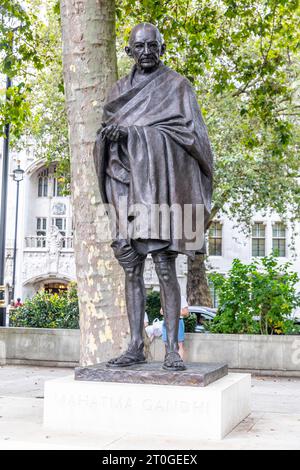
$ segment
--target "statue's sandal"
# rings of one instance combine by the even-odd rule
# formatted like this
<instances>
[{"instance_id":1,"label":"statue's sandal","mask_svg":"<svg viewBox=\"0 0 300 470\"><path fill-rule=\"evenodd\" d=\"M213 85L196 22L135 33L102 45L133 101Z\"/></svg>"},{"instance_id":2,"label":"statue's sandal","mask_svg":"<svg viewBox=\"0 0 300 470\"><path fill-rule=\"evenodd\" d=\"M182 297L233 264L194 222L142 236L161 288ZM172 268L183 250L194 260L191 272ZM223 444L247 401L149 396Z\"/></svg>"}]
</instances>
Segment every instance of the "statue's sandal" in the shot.
<instances>
[{"instance_id":1,"label":"statue's sandal","mask_svg":"<svg viewBox=\"0 0 300 470\"><path fill-rule=\"evenodd\" d=\"M106 364L106 366L112 368L121 367L125 367L133 365L145 363L147 362L145 357L143 353L139 353L125 352L125 353L118 357L114 359L109 360Z\"/></svg>"},{"instance_id":2,"label":"statue's sandal","mask_svg":"<svg viewBox=\"0 0 300 470\"><path fill-rule=\"evenodd\" d=\"M166 354L164 362L162 366L164 370L179 371L186 370L186 367L183 361L180 356L177 352L171 352Z\"/></svg>"}]
</instances>

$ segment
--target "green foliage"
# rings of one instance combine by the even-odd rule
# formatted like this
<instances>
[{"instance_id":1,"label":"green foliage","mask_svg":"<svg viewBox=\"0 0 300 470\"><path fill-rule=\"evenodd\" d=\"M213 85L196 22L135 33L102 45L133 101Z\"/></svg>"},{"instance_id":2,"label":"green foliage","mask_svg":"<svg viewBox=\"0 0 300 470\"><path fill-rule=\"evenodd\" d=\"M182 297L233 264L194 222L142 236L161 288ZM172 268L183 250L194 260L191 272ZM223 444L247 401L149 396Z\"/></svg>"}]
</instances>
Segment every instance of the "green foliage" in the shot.
<instances>
[{"instance_id":1,"label":"green foliage","mask_svg":"<svg viewBox=\"0 0 300 470\"><path fill-rule=\"evenodd\" d=\"M6 95L4 87L0 91L0 135L2 135L4 124L10 123L12 136L19 139L22 134L24 125L30 117L30 107L27 100L30 89L28 78L31 73L30 70L41 70L49 57L47 55L42 56L38 54L36 44L40 41L39 28L40 23L33 9L28 8L28 1L5 0L1 0L0 5L0 73L8 76L13 82L9 91Z\"/></svg>"},{"instance_id":2,"label":"green foliage","mask_svg":"<svg viewBox=\"0 0 300 470\"><path fill-rule=\"evenodd\" d=\"M286 335L300 335L300 325L292 322L290 324L286 325L285 332Z\"/></svg>"},{"instance_id":3,"label":"green foliage","mask_svg":"<svg viewBox=\"0 0 300 470\"><path fill-rule=\"evenodd\" d=\"M11 123L11 141L16 151L32 145L36 158L43 158L49 163L56 162L57 174L63 184L63 189L65 193L69 192L70 168L67 122L65 107L62 66L62 53L61 34L59 20L59 3L55 0L36 0L12 1L0 0L0 13L2 20L0 24L0 41L1 45L0 64L0 73L7 74L12 80L12 85L6 93L4 88L0 90L0 127L2 132L4 124Z\"/></svg>"},{"instance_id":4,"label":"green foliage","mask_svg":"<svg viewBox=\"0 0 300 470\"><path fill-rule=\"evenodd\" d=\"M185 332L193 333L195 332L195 328L197 323L197 318L196 314L193 313L188 316L189 317L184 318L185 330Z\"/></svg>"},{"instance_id":5,"label":"green foliage","mask_svg":"<svg viewBox=\"0 0 300 470\"><path fill-rule=\"evenodd\" d=\"M211 332L218 333L276 334L290 334L297 330L292 320L292 313L295 308L300 306L300 296L296 291L296 285L299 280L297 273L290 271L290 263L281 264L272 256L256 260L249 264L244 264L238 259L234 260L226 278L218 273L209 275L219 296L219 306L217 315L208 326Z\"/></svg>"},{"instance_id":6,"label":"green foliage","mask_svg":"<svg viewBox=\"0 0 300 470\"><path fill-rule=\"evenodd\" d=\"M76 285L71 284L66 293L54 294L43 291L38 292L32 299L26 299L23 306L11 311L10 318L10 326L21 327L46 328L56 328L79 329L79 311Z\"/></svg>"},{"instance_id":7,"label":"green foliage","mask_svg":"<svg viewBox=\"0 0 300 470\"><path fill-rule=\"evenodd\" d=\"M152 324L154 319L158 317L162 321L163 317L160 313L161 304L160 299L160 293L156 291L152 290L147 294L146 301L146 311L148 316L149 322L149 324Z\"/></svg>"},{"instance_id":8,"label":"green foliage","mask_svg":"<svg viewBox=\"0 0 300 470\"><path fill-rule=\"evenodd\" d=\"M27 138L22 141L20 145L27 146L30 139L34 147L34 153L37 158L44 158L49 165L54 161L56 164L56 176L60 178L64 194L69 193L70 179L70 160L68 138L68 129L65 102L62 63L62 57L61 53L62 49L61 32L56 0L51 0L46 3L42 0L34 0L36 4L44 5L45 10L44 15L45 17L44 22L39 32L40 36L40 41L37 45L37 49L39 56L43 57L46 53L51 56L51 60L47 62L42 70L36 70L34 75L30 81L31 92L28 97L31 111L31 119L27 123L24 129L24 133ZM47 46L47 52L44 50Z\"/></svg>"},{"instance_id":9,"label":"green foliage","mask_svg":"<svg viewBox=\"0 0 300 470\"><path fill-rule=\"evenodd\" d=\"M11 86L6 92L4 89L0 91L0 136L3 136L2 131L6 124L10 124L13 133L15 138L19 138L24 129L24 126L26 121L30 115L30 108L29 103L25 100L29 90L23 83L19 83L21 84L15 86Z\"/></svg>"},{"instance_id":10,"label":"green foliage","mask_svg":"<svg viewBox=\"0 0 300 470\"><path fill-rule=\"evenodd\" d=\"M150 21L161 29L168 49L163 60L171 67L187 77L193 83L207 124L215 155L215 173L212 220L220 210L236 219L240 225L249 226L253 212L272 208L285 219L288 212L295 221L300 215L300 188L298 182L300 160L297 154L299 146L299 100L296 96L299 72L299 7L296 0L165 0L116 0L117 39L119 75L124 75L132 65L123 50L133 25L142 21ZM2 46L0 72L9 74L15 81L6 103L4 90L0 91L0 126L6 122L12 122L12 134L18 140L23 135L21 146L33 142L35 155L57 163L57 174L63 178L65 191L69 190L70 170L67 123L63 90L59 4L58 0L0 0L0 12L3 20L0 24L0 42ZM16 22L22 26L14 32L14 46L12 49L12 25Z\"/></svg>"}]
</instances>

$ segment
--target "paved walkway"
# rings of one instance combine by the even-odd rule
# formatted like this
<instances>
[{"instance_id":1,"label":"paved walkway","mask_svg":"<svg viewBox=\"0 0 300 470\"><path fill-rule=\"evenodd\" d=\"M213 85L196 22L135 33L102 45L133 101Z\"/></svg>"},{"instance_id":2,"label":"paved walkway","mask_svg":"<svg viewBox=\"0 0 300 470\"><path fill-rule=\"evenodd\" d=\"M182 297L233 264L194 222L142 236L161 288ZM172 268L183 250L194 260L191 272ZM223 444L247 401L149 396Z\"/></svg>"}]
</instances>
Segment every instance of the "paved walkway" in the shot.
<instances>
[{"instance_id":1,"label":"paved walkway","mask_svg":"<svg viewBox=\"0 0 300 470\"><path fill-rule=\"evenodd\" d=\"M2 366L0 370L0 449L103 449L107 450L120 449L218 449L300 449L300 379L276 378L257 377L252 379L252 413L222 441L210 440L196 440L169 439L156 436L146 437L141 434L137 436L129 435L109 435L109 429L105 435L97 436L89 436L82 434L62 434L46 432L42 426L43 402L43 385L45 380L72 374L70 369L15 366Z\"/></svg>"}]
</instances>

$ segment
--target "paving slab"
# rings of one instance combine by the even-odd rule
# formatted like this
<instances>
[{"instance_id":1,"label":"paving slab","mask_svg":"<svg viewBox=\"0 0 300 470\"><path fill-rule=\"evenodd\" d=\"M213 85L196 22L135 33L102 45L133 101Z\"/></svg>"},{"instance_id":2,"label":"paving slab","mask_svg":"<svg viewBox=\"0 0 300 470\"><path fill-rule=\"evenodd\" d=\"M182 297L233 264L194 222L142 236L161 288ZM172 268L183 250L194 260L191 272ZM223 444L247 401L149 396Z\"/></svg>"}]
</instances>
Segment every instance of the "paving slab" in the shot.
<instances>
[{"instance_id":1,"label":"paving slab","mask_svg":"<svg viewBox=\"0 0 300 470\"><path fill-rule=\"evenodd\" d=\"M300 450L300 379L257 377L252 377L252 411L250 415L222 440L212 440L186 439L171 439L159 436L131 435L120 433L110 433L109 428L105 434L96 436L87 436L83 434L63 434L46 432L42 427L43 403L43 385L46 379L66 376L73 372L69 369L59 369L39 367L9 366L2 366L0 370L0 449L102 449L106 450L123 449L129 450L133 449L160 450L169 449L173 450L208 449L295 449Z\"/></svg>"}]
</instances>

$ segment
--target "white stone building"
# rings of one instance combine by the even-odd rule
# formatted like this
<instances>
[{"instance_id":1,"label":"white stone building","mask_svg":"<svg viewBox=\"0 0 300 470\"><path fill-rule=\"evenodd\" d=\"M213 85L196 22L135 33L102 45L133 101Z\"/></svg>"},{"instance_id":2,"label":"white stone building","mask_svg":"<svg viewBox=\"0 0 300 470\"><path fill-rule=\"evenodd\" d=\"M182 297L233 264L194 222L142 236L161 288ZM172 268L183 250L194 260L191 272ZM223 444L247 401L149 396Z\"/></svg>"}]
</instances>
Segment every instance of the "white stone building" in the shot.
<instances>
[{"instance_id":1,"label":"white stone building","mask_svg":"<svg viewBox=\"0 0 300 470\"><path fill-rule=\"evenodd\" d=\"M59 183L54 176L54 165L48 168L43 160L36 160L30 149L17 154L10 152L8 192L6 243L6 268L5 275L6 295L8 296L12 281L14 234L15 230L16 184L12 177L12 173L20 160L20 167L25 171L23 181L19 183L20 187L19 200L16 269L15 299L19 297L23 299L31 296L41 288L57 290L66 288L69 282L75 280L75 268L73 246L72 208L69 196L61 196Z\"/></svg>"},{"instance_id":2,"label":"white stone building","mask_svg":"<svg viewBox=\"0 0 300 470\"><path fill-rule=\"evenodd\" d=\"M24 179L20 184L20 191L18 221L17 253L15 299L19 297L23 300L31 296L41 288L54 291L65 289L69 282L76 280L73 246L72 208L69 196L61 196L59 183L54 176L54 165L47 169L44 160L36 160L30 148L20 153L10 152L8 196L6 254L6 272L5 281L7 299L12 282L13 252L15 220L16 184L12 178L12 172L17 166L18 159L24 172ZM224 216L214 223L210 231L208 268L226 274L234 258L239 258L244 262L251 262L253 256L270 254L274 248L278 249L282 261L292 261L294 270L300 274L300 259L294 256L300 252L300 236L295 234L295 250L291 251L291 229L283 224L278 216L271 214L266 218L257 214L253 221L252 237L248 237L236 228L234 223ZM158 282L150 256L146 263L145 278L146 288L158 287ZM178 279L183 293L186 286L186 257L179 256L177 262ZM295 229L299 233L300 223Z\"/></svg>"}]
</instances>

